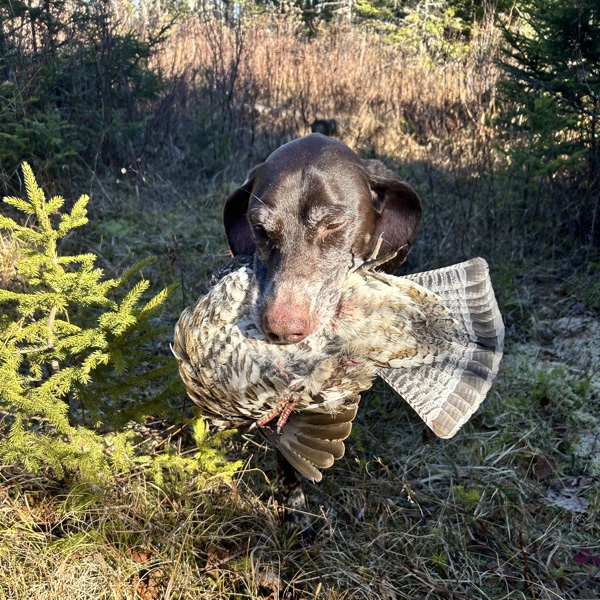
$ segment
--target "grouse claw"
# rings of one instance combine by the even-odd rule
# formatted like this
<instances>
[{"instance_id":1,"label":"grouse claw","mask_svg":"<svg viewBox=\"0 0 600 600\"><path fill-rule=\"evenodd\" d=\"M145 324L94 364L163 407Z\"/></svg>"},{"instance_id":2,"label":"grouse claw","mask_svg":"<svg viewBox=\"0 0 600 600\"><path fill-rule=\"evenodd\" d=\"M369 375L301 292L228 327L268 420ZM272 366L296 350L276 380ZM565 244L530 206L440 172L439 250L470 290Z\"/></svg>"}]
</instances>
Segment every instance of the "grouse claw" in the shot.
<instances>
[{"instance_id":1,"label":"grouse claw","mask_svg":"<svg viewBox=\"0 0 600 600\"><path fill-rule=\"evenodd\" d=\"M377 243L370 257L355 268L353 271L373 272L377 268L395 258L401 250L405 249L408 245L407 244L388 254L379 257L379 255L383 241L383 233L378 239Z\"/></svg>"},{"instance_id":2,"label":"grouse claw","mask_svg":"<svg viewBox=\"0 0 600 600\"><path fill-rule=\"evenodd\" d=\"M262 427L278 417L276 429L277 434L280 435L292 412L300 400L300 396L292 393L286 396L270 411L265 415L250 425L249 430L253 430L257 427Z\"/></svg>"}]
</instances>

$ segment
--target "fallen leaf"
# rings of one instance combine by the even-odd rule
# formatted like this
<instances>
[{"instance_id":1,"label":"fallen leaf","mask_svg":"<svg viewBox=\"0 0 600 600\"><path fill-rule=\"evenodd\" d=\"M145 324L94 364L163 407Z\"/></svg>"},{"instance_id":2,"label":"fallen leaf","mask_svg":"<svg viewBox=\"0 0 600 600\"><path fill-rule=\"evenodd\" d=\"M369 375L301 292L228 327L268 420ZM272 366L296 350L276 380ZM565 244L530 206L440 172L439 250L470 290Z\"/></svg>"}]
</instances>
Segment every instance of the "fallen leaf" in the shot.
<instances>
[{"instance_id":1,"label":"fallen leaf","mask_svg":"<svg viewBox=\"0 0 600 600\"><path fill-rule=\"evenodd\" d=\"M585 564L589 561L591 557L591 553L589 548L582 547L577 554L573 557L573 561L577 564Z\"/></svg>"},{"instance_id":2,"label":"fallen leaf","mask_svg":"<svg viewBox=\"0 0 600 600\"><path fill-rule=\"evenodd\" d=\"M139 547L134 547L129 549L127 553L129 557L133 562L142 564L149 562L153 555L153 552L149 550L145 550Z\"/></svg>"},{"instance_id":3,"label":"fallen leaf","mask_svg":"<svg viewBox=\"0 0 600 600\"><path fill-rule=\"evenodd\" d=\"M535 461L533 468L533 474L535 478L539 481L543 481L554 475L556 471L556 462L541 455L537 455Z\"/></svg>"},{"instance_id":4,"label":"fallen leaf","mask_svg":"<svg viewBox=\"0 0 600 600\"><path fill-rule=\"evenodd\" d=\"M163 574L162 569L154 569L154 570L146 572L140 575L135 575L133 579L133 587L142 600L160 600L165 587L163 579Z\"/></svg>"},{"instance_id":5,"label":"fallen leaf","mask_svg":"<svg viewBox=\"0 0 600 600\"><path fill-rule=\"evenodd\" d=\"M600 556L593 555L591 549L587 547L580 547L578 553L574 556L572 560L577 564L584 565L591 561L595 567L600 567Z\"/></svg>"},{"instance_id":6,"label":"fallen leaf","mask_svg":"<svg viewBox=\"0 0 600 600\"><path fill-rule=\"evenodd\" d=\"M589 490L590 482L589 478L581 477L576 477L560 482L562 487L558 488L559 482L554 486L554 489L549 492L546 498L551 504L570 511L571 512L581 514L586 513L589 507L589 503L582 495Z\"/></svg>"},{"instance_id":7,"label":"fallen leaf","mask_svg":"<svg viewBox=\"0 0 600 600\"><path fill-rule=\"evenodd\" d=\"M587 512L589 505L588 501L584 498L577 496L576 491L572 494L570 490L563 490L560 492L550 491L546 498L551 504L569 511L573 513L583 514L583 513Z\"/></svg>"}]
</instances>

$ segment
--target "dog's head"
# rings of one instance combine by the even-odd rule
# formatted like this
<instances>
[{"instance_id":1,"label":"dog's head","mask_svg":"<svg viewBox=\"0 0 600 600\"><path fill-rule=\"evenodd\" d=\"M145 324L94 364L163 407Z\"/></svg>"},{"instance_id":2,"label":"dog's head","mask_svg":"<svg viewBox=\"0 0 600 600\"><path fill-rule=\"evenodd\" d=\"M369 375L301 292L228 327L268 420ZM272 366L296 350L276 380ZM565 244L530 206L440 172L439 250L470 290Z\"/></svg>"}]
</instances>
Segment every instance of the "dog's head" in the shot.
<instances>
[{"instance_id":1,"label":"dog's head","mask_svg":"<svg viewBox=\"0 0 600 600\"><path fill-rule=\"evenodd\" d=\"M364 160L342 143L318 133L286 143L251 171L246 181L225 200L224 223L230 247L234 255L255 254L255 272L252 293L253 315L258 327L275 343L296 343L319 329L335 313L340 299L342 284L350 268L371 257L380 235L382 239L381 255L396 251L399 255L384 268L394 270L403 262L416 234L421 216L421 204L415 191L379 161Z\"/></svg>"}]
</instances>

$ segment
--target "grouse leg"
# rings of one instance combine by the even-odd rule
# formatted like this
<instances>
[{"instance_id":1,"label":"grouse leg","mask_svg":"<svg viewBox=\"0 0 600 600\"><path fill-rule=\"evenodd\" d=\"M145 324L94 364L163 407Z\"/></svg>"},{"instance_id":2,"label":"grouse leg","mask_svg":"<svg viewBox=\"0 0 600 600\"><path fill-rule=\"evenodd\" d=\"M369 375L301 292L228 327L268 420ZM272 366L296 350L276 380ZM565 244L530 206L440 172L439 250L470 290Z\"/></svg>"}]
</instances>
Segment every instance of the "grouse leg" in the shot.
<instances>
[{"instance_id":1,"label":"grouse leg","mask_svg":"<svg viewBox=\"0 0 600 600\"><path fill-rule=\"evenodd\" d=\"M376 268L392 260L397 256L399 252L407 247L406 244L398 249L388 254L381 257L378 256L383 242L383 233L379 238L373 251L370 257L352 270L353 271L366 271L374 274ZM404 264L406 259L400 264Z\"/></svg>"},{"instance_id":2,"label":"grouse leg","mask_svg":"<svg viewBox=\"0 0 600 600\"><path fill-rule=\"evenodd\" d=\"M276 428L277 434L281 434L282 429L287 422L293 410L300 401L300 397L298 394L290 393L283 397L271 411L253 423L249 428L251 430L257 427L262 427L278 417L277 426Z\"/></svg>"}]
</instances>

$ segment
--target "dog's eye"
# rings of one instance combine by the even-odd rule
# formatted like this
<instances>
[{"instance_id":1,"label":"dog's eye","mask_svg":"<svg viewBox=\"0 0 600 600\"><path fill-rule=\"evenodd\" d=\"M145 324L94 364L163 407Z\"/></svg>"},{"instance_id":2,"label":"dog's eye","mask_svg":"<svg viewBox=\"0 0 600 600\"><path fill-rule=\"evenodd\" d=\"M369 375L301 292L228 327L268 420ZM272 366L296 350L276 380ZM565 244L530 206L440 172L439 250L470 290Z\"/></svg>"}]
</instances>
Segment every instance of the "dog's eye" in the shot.
<instances>
[{"instance_id":1,"label":"dog's eye","mask_svg":"<svg viewBox=\"0 0 600 600\"><path fill-rule=\"evenodd\" d=\"M261 226L254 225L252 229L253 232L256 238L260 240L264 240L268 239L268 235L263 227Z\"/></svg>"},{"instance_id":2,"label":"dog's eye","mask_svg":"<svg viewBox=\"0 0 600 600\"><path fill-rule=\"evenodd\" d=\"M277 236L273 233L266 230L262 225L254 224L252 227L252 231L254 239L258 248L269 251L279 246L278 245L277 240L278 240Z\"/></svg>"},{"instance_id":3,"label":"dog's eye","mask_svg":"<svg viewBox=\"0 0 600 600\"><path fill-rule=\"evenodd\" d=\"M322 234L326 235L327 234L335 231L341 229L345 224L346 226L347 221L338 221L336 222L323 223L319 228Z\"/></svg>"}]
</instances>

